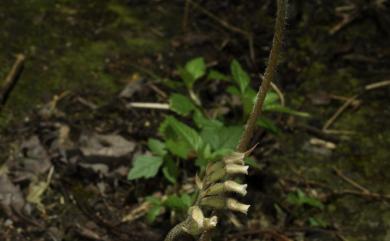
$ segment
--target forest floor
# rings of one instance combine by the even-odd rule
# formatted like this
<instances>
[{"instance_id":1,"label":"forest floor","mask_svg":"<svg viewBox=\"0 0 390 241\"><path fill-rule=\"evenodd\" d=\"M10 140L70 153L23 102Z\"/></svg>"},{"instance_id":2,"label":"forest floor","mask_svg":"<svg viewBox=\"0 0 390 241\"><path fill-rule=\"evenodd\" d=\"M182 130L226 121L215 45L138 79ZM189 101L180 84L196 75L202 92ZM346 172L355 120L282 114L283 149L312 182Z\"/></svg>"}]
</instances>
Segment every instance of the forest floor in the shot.
<instances>
[{"instance_id":1,"label":"forest floor","mask_svg":"<svg viewBox=\"0 0 390 241\"><path fill-rule=\"evenodd\" d=\"M178 68L194 57L203 57L208 68L228 75L231 61L236 58L249 74L252 88L259 87L259 76L264 70L272 39L275 7L272 1L248 1L244 4L214 1L204 1L186 6L182 1L133 1L129 0L43 1L20 2L7 0L0 7L1 78L5 78L13 63L15 54L22 53L26 56L25 68L4 106L0 106L0 240L105 240L163 240L164 235L181 217L180 208L164 207L153 213L152 200L188 194L193 190L196 170L193 157L177 163L179 172L174 181L167 179L162 170L153 178L132 181L127 178L134 157L147 152L148 138L162 139L159 126L166 116L173 116L194 127L192 118L181 116L167 109L135 108L134 103L168 103L172 93L184 93L186 89L181 86ZM275 85L282 91L278 95L289 108L311 114L307 117L265 111L265 116L272 121L272 127L259 129L252 143L260 143L252 156L254 163L245 182L249 184L248 195L243 201L252 205L248 217L227 213L215 235L217 240L309 240L344 240L355 241L390 240L390 87L390 29L389 3L385 1L338 1L294 1L290 7L284 51ZM194 87L208 115L221 114L221 120L228 123L243 123L237 101L228 90L226 81L203 78Z\"/></svg>"}]
</instances>

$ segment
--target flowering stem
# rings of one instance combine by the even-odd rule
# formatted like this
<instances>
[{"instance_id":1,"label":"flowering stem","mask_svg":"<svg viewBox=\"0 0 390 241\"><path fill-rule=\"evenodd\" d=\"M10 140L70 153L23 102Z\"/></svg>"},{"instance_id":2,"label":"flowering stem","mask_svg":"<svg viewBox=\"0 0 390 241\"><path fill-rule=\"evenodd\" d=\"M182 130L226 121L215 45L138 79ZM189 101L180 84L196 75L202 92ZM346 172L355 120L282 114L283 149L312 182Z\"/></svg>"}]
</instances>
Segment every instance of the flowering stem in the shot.
<instances>
[{"instance_id":1,"label":"flowering stem","mask_svg":"<svg viewBox=\"0 0 390 241\"><path fill-rule=\"evenodd\" d=\"M240 139L240 141L237 147L237 151L242 152L246 151L253 135L256 126L256 122L261 114L264 101L267 93L270 87L270 84L273 80L276 73L278 63L278 59L281 51L282 40L284 33L286 14L287 4L287 0L277 0L277 8L278 8L276 17L275 30L272 46L264 76L264 78L262 82L256 97L256 101L251 113L248 119L246 124L245 129Z\"/></svg>"}]
</instances>

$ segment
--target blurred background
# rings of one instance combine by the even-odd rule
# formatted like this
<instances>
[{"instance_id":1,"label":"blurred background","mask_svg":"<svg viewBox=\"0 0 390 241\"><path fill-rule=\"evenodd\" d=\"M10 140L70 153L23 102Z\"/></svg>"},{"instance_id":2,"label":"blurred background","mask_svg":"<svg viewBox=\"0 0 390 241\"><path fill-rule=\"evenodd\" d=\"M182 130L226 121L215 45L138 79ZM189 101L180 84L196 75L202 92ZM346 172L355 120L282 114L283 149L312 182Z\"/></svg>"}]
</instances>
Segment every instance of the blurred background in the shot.
<instances>
[{"instance_id":1,"label":"blurred background","mask_svg":"<svg viewBox=\"0 0 390 241\"><path fill-rule=\"evenodd\" d=\"M0 107L0 240L161 240L170 227L180 219L181 202L153 209L157 204L150 199L190 192L196 168L193 163L181 162L175 182L165 180L162 173L151 179L136 181L126 179L134 154L145 153L148 137L160 138L159 126L168 112L171 93L185 94L180 67L196 58L202 58L209 72L214 71L222 76L204 77L195 84L194 89L209 116L215 116L229 124L242 122L238 99L231 97L226 83L233 60L237 60L250 78L250 87L258 88L272 42L276 4L271 0L252 1L138 0L2 0L0 4L0 91L18 53L26 57L24 68L6 100ZM269 122L263 123L253 142L261 143L253 157L254 167L247 180L250 188L246 201L253 205L248 217L228 215L216 237L223 240L390 240L390 205L390 151L390 2L385 0L316 0L310 1L290 0L285 40L274 91L285 111L265 112ZM135 108L132 103L162 103L162 108ZM190 126L192 119L177 113ZM113 147L103 154L98 151L107 146Z\"/></svg>"}]
</instances>

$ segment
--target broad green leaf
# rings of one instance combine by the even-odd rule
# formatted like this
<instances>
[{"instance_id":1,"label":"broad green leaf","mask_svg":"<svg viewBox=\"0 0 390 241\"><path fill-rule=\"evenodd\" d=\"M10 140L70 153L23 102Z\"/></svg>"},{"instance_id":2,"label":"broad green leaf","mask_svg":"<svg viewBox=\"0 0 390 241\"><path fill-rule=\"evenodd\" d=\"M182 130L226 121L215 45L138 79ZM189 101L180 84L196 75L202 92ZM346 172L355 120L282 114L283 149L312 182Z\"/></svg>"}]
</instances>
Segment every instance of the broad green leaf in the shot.
<instances>
[{"instance_id":1,"label":"broad green leaf","mask_svg":"<svg viewBox=\"0 0 390 241\"><path fill-rule=\"evenodd\" d=\"M309 224L311 227L315 227L326 228L328 225L328 223L322 219L320 218L310 217L308 220Z\"/></svg>"},{"instance_id":2,"label":"broad green leaf","mask_svg":"<svg viewBox=\"0 0 390 241\"><path fill-rule=\"evenodd\" d=\"M229 79L229 77L220 72L215 70L211 70L208 75L207 78L211 80L223 80L225 81Z\"/></svg>"},{"instance_id":3,"label":"broad green leaf","mask_svg":"<svg viewBox=\"0 0 390 241\"><path fill-rule=\"evenodd\" d=\"M264 106L264 111L268 111L284 113L292 115L294 115L307 118L308 117L310 117L310 114L306 112L302 112L293 110L287 107L279 105L280 104L271 104L273 105Z\"/></svg>"},{"instance_id":4,"label":"broad green leaf","mask_svg":"<svg viewBox=\"0 0 390 241\"><path fill-rule=\"evenodd\" d=\"M241 96L241 93L239 89L235 86L229 86L226 91L230 94L232 95Z\"/></svg>"},{"instance_id":5,"label":"broad green leaf","mask_svg":"<svg viewBox=\"0 0 390 241\"><path fill-rule=\"evenodd\" d=\"M318 208L322 210L324 209L324 206L322 202L315 198L307 196L306 194L299 189L295 192L297 193L289 193L287 197L287 202L297 206L307 205L313 207Z\"/></svg>"},{"instance_id":6,"label":"broad green leaf","mask_svg":"<svg viewBox=\"0 0 390 241\"><path fill-rule=\"evenodd\" d=\"M246 71L244 70L243 69L237 60L233 60L230 67L231 72L233 79L238 85L242 94L245 93L246 90L250 82L250 78Z\"/></svg>"},{"instance_id":7,"label":"broad green leaf","mask_svg":"<svg viewBox=\"0 0 390 241\"><path fill-rule=\"evenodd\" d=\"M188 202L188 195L186 194L181 195L183 196L172 195L168 196L168 198L164 201L164 205L171 209L179 211L186 211L190 206L192 204ZM184 196L185 195L187 196Z\"/></svg>"},{"instance_id":8,"label":"broad green leaf","mask_svg":"<svg viewBox=\"0 0 390 241\"><path fill-rule=\"evenodd\" d=\"M213 150L224 149L234 149L235 147L238 143L240 137L243 130L242 126L231 126L227 127L221 126L223 127L206 127L202 129L201 135L204 142L210 144L213 149Z\"/></svg>"},{"instance_id":9,"label":"broad green leaf","mask_svg":"<svg viewBox=\"0 0 390 241\"><path fill-rule=\"evenodd\" d=\"M186 69L188 73L190 73L192 77L194 80L195 81L205 75L206 71L206 65L204 60L202 57L198 57L191 60L185 65L185 69Z\"/></svg>"},{"instance_id":10,"label":"broad green leaf","mask_svg":"<svg viewBox=\"0 0 390 241\"><path fill-rule=\"evenodd\" d=\"M193 119L198 128L211 127L216 127L214 128L222 127L223 125L223 123L215 119L209 119L205 117L204 116L198 109L197 112L196 110L193 116Z\"/></svg>"},{"instance_id":11,"label":"broad green leaf","mask_svg":"<svg viewBox=\"0 0 390 241\"><path fill-rule=\"evenodd\" d=\"M192 149L187 142L181 141L180 140L168 139L166 142L166 146L169 151L174 155L179 157L183 159L187 159L189 154L189 153Z\"/></svg>"},{"instance_id":12,"label":"broad green leaf","mask_svg":"<svg viewBox=\"0 0 390 241\"><path fill-rule=\"evenodd\" d=\"M157 217L158 216L159 216L163 207L160 205L154 205L156 206L152 206L148 211L146 216L147 220L149 223L153 223Z\"/></svg>"},{"instance_id":13,"label":"broad green leaf","mask_svg":"<svg viewBox=\"0 0 390 241\"><path fill-rule=\"evenodd\" d=\"M170 109L175 112L181 115L186 116L194 110L197 109L189 98L183 95L179 94L172 94L169 99L169 101Z\"/></svg>"},{"instance_id":14,"label":"broad green leaf","mask_svg":"<svg viewBox=\"0 0 390 241\"><path fill-rule=\"evenodd\" d=\"M157 173L163 161L162 157L158 156L153 156L139 155L141 156L137 156L134 160L133 166L128 175L128 180L133 180L141 178L150 178L156 176Z\"/></svg>"},{"instance_id":15,"label":"broad green leaf","mask_svg":"<svg viewBox=\"0 0 390 241\"><path fill-rule=\"evenodd\" d=\"M249 115L249 113L251 113L253 106L256 100L256 91L252 88L248 88L245 92L241 97L241 101L243 102L243 106L245 115Z\"/></svg>"},{"instance_id":16,"label":"broad green leaf","mask_svg":"<svg viewBox=\"0 0 390 241\"><path fill-rule=\"evenodd\" d=\"M193 150L198 151L199 151L203 144L202 140L197 131L185 124L179 121L173 117L172 116L168 116L160 127L160 131L163 130L162 134L168 139L172 138L172 139L180 141L183 141L190 145Z\"/></svg>"},{"instance_id":17,"label":"broad green leaf","mask_svg":"<svg viewBox=\"0 0 390 241\"><path fill-rule=\"evenodd\" d=\"M159 140L153 138L149 138L148 141L148 147L153 154L159 156L164 156L167 152L165 148L165 143Z\"/></svg>"},{"instance_id":18,"label":"broad green leaf","mask_svg":"<svg viewBox=\"0 0 390 241\"><path fill-rule=\"evenodd\" d=\"M175 184L176 182L179 171L176 164L175 163L172 159L169 158L164 162L164 166L162 170L165 178L172 183Z\"/></svg>"},{"instance_id":19,"label":"broad green leaf","mask_svg":"<svg viewBox=\"0 0 390 241\"><path fill-rule=\"evenodd\" d=\"M147 220L149 223L153 223L158 215L160 214L163 207L162 204L163 204L160 199L153 196L150 196L146 198L146 200L150 205L151 206L147 213L147 217L146 215Z\"/></svg>"},{"instance_id":20,"label":"broad green leaf","mask_svg":"<svg viewBox=\"0 0 390 241\"><path fill-rule=\"evenodd\" d=\"M269 131L274 134L280 134L281 132L279 128L277 127L273 121L265 117L261 117L257 120L257 124L266 130Z\"/></svg>"},{"instance_id":21,"label":"broad green leaf","mask_svg":"<svg viewBox=\"0 0 390 241\"><path fill-rule=\"evenodd\" d=\"M179 67L177 71L181 78L184 82L188 89L192 89L193 85L195 82L195 80L191 73L188 72L185 68L181 67Z\"/></svg>"}]
</instances>

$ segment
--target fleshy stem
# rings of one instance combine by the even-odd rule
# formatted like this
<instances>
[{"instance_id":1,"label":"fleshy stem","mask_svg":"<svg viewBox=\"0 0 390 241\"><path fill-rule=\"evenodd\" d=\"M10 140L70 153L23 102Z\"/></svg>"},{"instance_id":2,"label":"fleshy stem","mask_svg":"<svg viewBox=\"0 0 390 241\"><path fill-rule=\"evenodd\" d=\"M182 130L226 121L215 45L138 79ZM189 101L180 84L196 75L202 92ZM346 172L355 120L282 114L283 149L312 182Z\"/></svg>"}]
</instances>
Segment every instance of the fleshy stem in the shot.
<instances>
[{"instance_id":1,"label":"fleshy stem","mask_svg":"<svg viewBox=\"0 0 390 241\"><path fill-rule=\"evenodd\" d=\"M272 46L264 76L264 78L262 82L256 97L256 101L251 113L248 119L246 124L245 129L241 137L238 145L236 149L240 152L245 152L247 149L253 135L256 126L256 122L261 114L264 101L267 93L270 87L270 83L274 80L274 77L276 73L280 51L281 53L282 40L284 33L286 14L287 4L287 0L277 0L277 9L275 28L274 36Z\"/></svg>"},{"instance_id":2,"label":"fleshy stem","mask_svg":"<svg viewBox=\"0 0 390 241\"><path fill-rule=\"evenodd\" d=\"M270 87L270 84L273 80L276 73L278 62L279 57L281 50L282 44L282 40L284 33L287 5L287 0L277 0L277 10L275 27L275 31L273 39L272 48L269 57L267 66L265 72L264 77L256 97L256 101L251 113L246 124L245 129L236 148L237 152L245 152L247 149L253 135L257 120L261 114L264 101L267 93ZM164 241L174 241L183 235L186 235L185 229L187 221L183 221L175 226L167 235ZM212 230L207 230L200 236L199 241L210 241L211 239Z\"/></svg>"}]
</instances>

